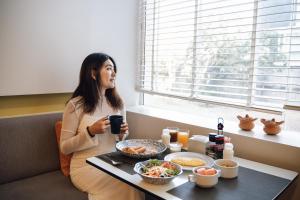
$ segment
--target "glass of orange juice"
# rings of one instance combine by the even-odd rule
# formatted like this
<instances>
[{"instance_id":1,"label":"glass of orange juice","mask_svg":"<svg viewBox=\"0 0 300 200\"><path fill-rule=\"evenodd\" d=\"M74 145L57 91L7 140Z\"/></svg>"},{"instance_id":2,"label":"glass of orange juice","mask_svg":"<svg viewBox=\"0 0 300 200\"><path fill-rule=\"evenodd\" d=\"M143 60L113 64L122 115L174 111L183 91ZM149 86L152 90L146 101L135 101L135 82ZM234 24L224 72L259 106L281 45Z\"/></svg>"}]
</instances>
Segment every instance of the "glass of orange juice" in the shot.
<instances>
[{"instance_id":1,"label":"glass of orange juice","mask_svg":"<svg viewBox=\"0 0 300 200\"><path fill-rule=\"evenodd\" d=\"M182 145L182 147L183 149L187 149L188 145L189 135L189 130L183 129L179 129L177 136L177 140L179 144L180 142Z\"/></svg>"}]
</instances>

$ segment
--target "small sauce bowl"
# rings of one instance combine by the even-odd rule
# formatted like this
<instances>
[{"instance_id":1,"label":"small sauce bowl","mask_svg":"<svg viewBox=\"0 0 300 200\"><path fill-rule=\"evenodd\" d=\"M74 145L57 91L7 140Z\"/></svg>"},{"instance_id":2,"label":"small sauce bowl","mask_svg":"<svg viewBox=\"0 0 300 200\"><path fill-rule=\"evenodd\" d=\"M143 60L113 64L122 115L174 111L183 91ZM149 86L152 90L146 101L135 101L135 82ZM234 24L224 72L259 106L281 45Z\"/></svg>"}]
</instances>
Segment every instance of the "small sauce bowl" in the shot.
<instances>
[{"instance_id":1,"label":"small sauce bowl","mask_svg":"<svg viewBox=\"0 0 300 200\"><path fill-rule=\"evenodd\" d=\"M238 174L239 164L235 161L227 159L217 159L219 160L215 160L214 163L216 167L217 168L221 170L221 177L224 178L234 178L238 176Z\"/></svg>"},{"instance_id":2,"label":"small sauce bowl","mask_svg":"<svg viewBox=\"0 0 300 200\"><path fill-rule=\"evenodd\" d=\"M182 147L182 144L180 143L170 143L170 151L173 152L180 152Z\"/></svg>"},{"instance_id":3,"label":"small sauce bowl","mask_svg":"<svg viewBox=\"0 0 300 200\"><path fill-rule=\"evenodd\" d=\"M214 186L218 183L218 179L220 175L220 170L217 170L213 168L209 167L196 167L192 169L193 173L192 175L188 175L188 178L189 182L194 182L199 186L205 188L209 188ZM215 170L215 173L213 174L206 174L208 175L198 173L198 170L202 170L204 168L206 171L207 169L211 170L211 169Z\"/></svg>"}]
</instances>

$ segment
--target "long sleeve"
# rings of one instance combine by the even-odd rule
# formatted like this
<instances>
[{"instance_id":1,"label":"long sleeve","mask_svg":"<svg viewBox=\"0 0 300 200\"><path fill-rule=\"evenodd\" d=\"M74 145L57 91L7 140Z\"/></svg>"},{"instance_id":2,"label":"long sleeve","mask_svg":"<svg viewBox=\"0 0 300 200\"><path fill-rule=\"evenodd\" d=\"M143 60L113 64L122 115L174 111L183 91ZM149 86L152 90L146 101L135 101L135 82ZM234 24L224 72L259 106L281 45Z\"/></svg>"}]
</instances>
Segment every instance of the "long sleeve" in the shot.
<instances>
[{"instance_id":1,"label":"long sleeve","mask_svg":"<svg viewBox=\"0 0 300 200\"><path fill-rule=\"evenodd\" d=\"M97 145L98 141L96 136L92 138L88 133L86 129L80 130L78 129L82 115L83 117L82 109L78 110L76 110L76 108L73 102L69 101L64 111L62 125L60 144L60 148L62 153L67 154L73 153L73 152L82 150L90 148Z\"/></svg>"},{"instance_id":2,"label":"long sleeve","mask_svg":"<svg viewBox=\"0 0 300 200\"><path fill-rule=\"evenodd\" d=\"M126 115L126 109L124 104L124 108L121 110L121 114L123 117L123 121L126 122L127 122ZM123 137L122 140L124 140L128 137L129 133L129 131L126 131L126 132ZM128 126L129 128L129 125Z\"/></svg>"}]
</instances>

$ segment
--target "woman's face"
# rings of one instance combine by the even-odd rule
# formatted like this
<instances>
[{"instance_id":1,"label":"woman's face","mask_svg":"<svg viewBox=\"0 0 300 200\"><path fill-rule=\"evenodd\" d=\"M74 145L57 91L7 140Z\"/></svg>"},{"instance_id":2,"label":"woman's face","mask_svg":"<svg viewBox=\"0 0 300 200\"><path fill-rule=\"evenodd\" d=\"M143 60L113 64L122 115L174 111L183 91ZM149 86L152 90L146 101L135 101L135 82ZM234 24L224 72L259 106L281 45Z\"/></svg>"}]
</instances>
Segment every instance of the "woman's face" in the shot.
<instances>
[{"instance_id":1,"label":"woman's face","mask_svg":"<svg viewBox=\"0 0 300 200\"><path fill-rule=\"evenodd\" d=\"M115 87L115 78L116 74L114 70L114 66L111 60L106 60L108 61L105 61L100 71L101 81L101 87L104 89L110 89Z\"/></svg>"}]
</instances>

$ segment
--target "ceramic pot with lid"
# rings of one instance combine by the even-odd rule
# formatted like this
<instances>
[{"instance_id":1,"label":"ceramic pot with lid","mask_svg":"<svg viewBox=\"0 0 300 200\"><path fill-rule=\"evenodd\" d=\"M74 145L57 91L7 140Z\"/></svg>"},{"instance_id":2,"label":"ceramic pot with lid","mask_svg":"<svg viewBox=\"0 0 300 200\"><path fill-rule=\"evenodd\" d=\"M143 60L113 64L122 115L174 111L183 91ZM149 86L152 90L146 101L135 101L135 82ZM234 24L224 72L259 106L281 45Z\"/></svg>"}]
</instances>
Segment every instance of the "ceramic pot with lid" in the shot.
<instances>
[{"instance_id":1,"label":"ceramic pot with lid","mask_svg":"<svg viewBox=\"0 0 300 200\"><path fill-rule=\"evenodd\" d=\"M239 126L242 130L247 131L251 131L254 127L255 126L254 121L258 119L257 118L253 118L251 117L247 114L246 113L245 117L243 117L239 115L237 117L240 121Z\"/></svg>"},{"instance_id":2,"label":"ceramic pot with lid","mask_svg":"<svg viewBox=\"0 0 300 200\"><path fill-rule=\"evenodd\" d=\"M264 129L262 129L266 132L265 133L270 135L274 135L278 134L281 130L281 129L280 125L284 123L284 121L276 122L274 118L270 120L262 119L261 120L261 121L264 125Z\"/></svg>"}]
</instances>

